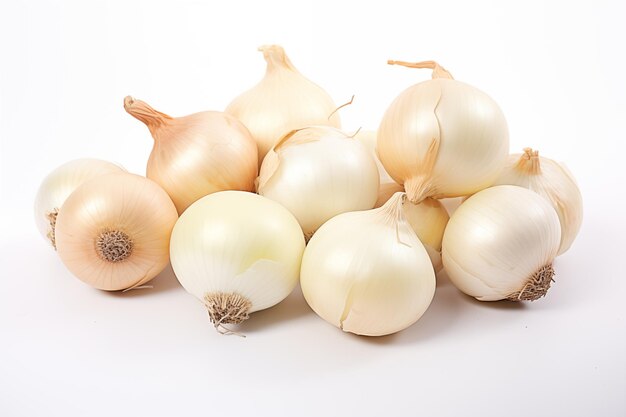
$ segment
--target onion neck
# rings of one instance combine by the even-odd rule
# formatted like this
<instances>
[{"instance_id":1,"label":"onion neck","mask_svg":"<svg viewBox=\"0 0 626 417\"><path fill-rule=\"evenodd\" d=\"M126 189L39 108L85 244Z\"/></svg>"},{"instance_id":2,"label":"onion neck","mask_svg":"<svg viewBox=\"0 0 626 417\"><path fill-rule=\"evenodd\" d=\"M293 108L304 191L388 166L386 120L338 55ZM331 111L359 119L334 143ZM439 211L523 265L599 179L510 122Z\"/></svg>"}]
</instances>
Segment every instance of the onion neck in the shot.
<instances>
[{"instance_id":1,"label":"onion neck","mask_svg":"<svg viewBox=\"0 0 626 417\"><path fill-rule=\"evenodd\" d=\"M266 73L270 73L276 70L281 68L290 70L296 72L298 72L294 65L291 62L282 47L278 45L263 45L257 49L262 52L265 59L267 63Z\"/></svg>"},{"instance_id":2,"label":"onion neck","mask_svg":"<svg viewBox=\"0 0 626 417\"><path fill-rule=\"evenodd\" d=\"M409 68L428 69L432 69L432 79L444 78L447 79L453 79L451 73L434 61L424 61L413 63L403 61L389 60L386 62L390 65L399 65L404 66Z\"/></svg>"},{"instance_id":3,"label":"onion neck","mask_svg":"<svg viewBox=\"0 0 626 417\"><path fill-rule=\"evenodd\" d=\"M541 175L541 170L539 153L536 149L534 152L532 148L524 148L524 153L520 157L519 161L516 165L516 169L526 174L531 175Z\"/></svg>"},{"instance_id":4,"label":"onion neck","mask_svg":"<svg viewBox=\"0 0 626 417\"><path fill-rule=\"evenodd\" d=\"M431 188L429 184L424 176L415 176L408 179L404 181L404 187L408 198L411 203L416 204L420 203L426 198L432 196L432 192Z\"/></svg>"},{"instance_id":5,"label":"onion neck","mask_svg":"<svg viewBox=\"0 0 626 417\"><path fill-rule=\"evenodd\" d=\"M393 194L387 201L385 204L380 207L379 211L385 215L385 219L395 224L400 219L404 218L404 214L403 207L404 202L407 198L407 194L402 191L398 191Z\"/></svg>"},{"instance_id":6,"label":"onion neck","mask_svg":"<svg viewBox=\"0 0 626 417\"><path fill-rule=\"evenodd\" d=\"M158 129L168 124L168 121L172 120L172 117L164 113L158 111L153 108L144 101L135 99L128 95L124 100L124 107L127 112L128 113L145 124L154 136Z\"/></svg>"}]
</instances>

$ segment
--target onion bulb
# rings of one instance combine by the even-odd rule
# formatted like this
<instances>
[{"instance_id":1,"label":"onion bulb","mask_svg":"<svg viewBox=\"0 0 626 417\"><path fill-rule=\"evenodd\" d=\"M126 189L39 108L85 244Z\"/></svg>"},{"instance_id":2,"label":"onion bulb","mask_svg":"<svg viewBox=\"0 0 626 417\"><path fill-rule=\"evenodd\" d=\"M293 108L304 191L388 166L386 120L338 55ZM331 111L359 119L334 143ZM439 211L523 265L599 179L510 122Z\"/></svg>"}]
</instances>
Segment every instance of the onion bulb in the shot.
<instances>
[{"instance_id":1,"label":"onion bulb","mask_svg":"<svg viewBox=\"0 0 626 417\"><path fill-rule=\"evenodd\" d=\"M379 177L375 161L361 142L335 128L326 126L313 126L294 131L284 137L267 155L261 167L258 185L258 193L284 205L296 217L308 239L325 221L338 214L349 211L372 209L377 199Z\"/></svg>"},{"instance_id":2,"label":"onion bulb","mask_svg":"<svg viewBox=\"0 0 626 417\"><path fill-rule=\"evenodd\" d=\"M473 87L453 79L451 75L437 64L431 61L414 64L390 60L389 63L418 68L433 68L433 79L409 87L394 100L384 115L378 131L377 148L382 163L389 174L398 184L403 184L410 201L417 203L428 197L439 198L463 196L474 193L492 185L502 170L509 152L509 145L507 125L503 113L495 102L483 92Z\"/></svg>"},{"instance_id":3,"label":"onion bulb","mask_svg":"<svg viewBox=\"0 0 626 417\"><path fill-rule=\"evenodd\" d=\"M128 96L124 100L124 106L127 112L147 125L154 139L154 145L147 166L147 177L158 183L170 195L180 215L191 203L204 196L218 191L231 190L253 191L258 169L256 145L247 129L235 118L222 112L206 111L179 118L174 118L155 110L146 103Z\"/></svg>"},{"instance_id":4,"label":"onion bulb","mask_svg":"<svg viewBox=\"0 0 626 417\"><path fill-rule=\"evenodd\" d=\"M68 162L58 167L47 175L41 184L37 193L34 210L36 224L40 232L56 250L55 226L59 210L67 198L78 186L91 179L104 174L126 172L123 168L113 163L97 159L83 158Z\"/></svg>"},{"instance_id":5,"label":"onion bulb","mask_svg":"<svg viewBox=\"0 0 626 417\"><path fill-rule=\"evenodd\" d=\"M448 212L438 200L428 198L420 203L414 204L407 200L403 204L404 215L426 249L432 261L435 271L439 272L443 267L441 259L441 247L444 231L449 218ZM356 136L370 151L377 164L380 183L377 201L374 208L382 206L397 192L404 192L404 187L395 182L388 174L377 156L376 145L376 131L359 131Z\"/></svg>"},{"instance_id":6,"label":"onion bulb","mask_svg":"<svg viewBox=\"0 0 626 417\"><path fill-rule=\"evenodd\" d=\"M561 241L558 255L566 252L571 246L577 235L582 223L583 213L582 196L574 178L565 166L545 157L540 157L538 151L534 151L530 148L525 148L524 153L511 155L505 168L496 182L498 185L503 184L518 185L529 189L547 198L557 212L561 227Z\"/></svg>"},{"instance_id":7,"label":"onion bulb","mask_svg":"<svg viewBox=\"0 0 626 417\"><path fill-rule=\"evenodd\" d=\"M435 290L435 275L428 254L404 217L402 207L403 193L397 193L381 208L365 211L345 213L332 218L321 227L308 243L302 260L301 277L302 291L307 302L321 318L345 331L361 335L377 336L389 334L402 330L419 319L431 303Z\"/></svg>"},{"instance_id":8,"label":"onion bulb","mask_svg":"<svg viewBox=\"0 0 626 417\"><path fill-rule=\"evenodd\" d=\"M264 78L255 86L234 99L227 107L225 112L232 115L241 121L248 128L258 145L258 158L260 166L268 151L285 135L293 130L312 125L327 125L340 128L340 120L338 115L335 111L337 107L331 98L323 89L306 78L294 67L281 46L275 45L268 45L259 47L267 63L266 73Z\"/></svg>"},{"instance_id":9,"label":"onion bulb","mask_svg":"<svg viewBox=\"0 0 626 417\"><path fill-rule=\"evenodd\" d=\"M167 266L169 258L169 242L171 231L178 217L175 207L166 192L153 181L134 174L123 173L102 175L86 182L75 190L67 199L60 210L56 224L56 237L58 254L67 268L82 281L96 288L106 290L121 290L137 287L151 280Z\"/></svg>"},{"instance_id":10,"label":"onion bulb","mask_svg":"<svg viewBox=\"0 0 626 417\"><path fill-rule=\"evenodd\" d=\"M526 300L532 301L544 296L552 284L554 272L552 264L558 252L561 239L560 223L556 212L546 199L525 188L509 185L500 185L479 192L468 198L453 214L444 233L442 254L444 267L450 279L461 291L482 301L509 300L515 301Z\"/></svg>"},{"instance_id":11,"label":"onion bulb","mask_svg":"<svg viewBox=\"0 0 626 417\"><path fill-rule=\"evenodd\" d=\"M256 194L232 191L224 191L207 196L192 204L181 216L173 230L170 248L172 267L182 286L206 306L211 321L217 330L223 333L232 333L224 325L241 323L253 312L271 307L286 298L298 282L298 275L305 244L301 229L292 214L279 204Z\"/></svg>"}]
</instances>

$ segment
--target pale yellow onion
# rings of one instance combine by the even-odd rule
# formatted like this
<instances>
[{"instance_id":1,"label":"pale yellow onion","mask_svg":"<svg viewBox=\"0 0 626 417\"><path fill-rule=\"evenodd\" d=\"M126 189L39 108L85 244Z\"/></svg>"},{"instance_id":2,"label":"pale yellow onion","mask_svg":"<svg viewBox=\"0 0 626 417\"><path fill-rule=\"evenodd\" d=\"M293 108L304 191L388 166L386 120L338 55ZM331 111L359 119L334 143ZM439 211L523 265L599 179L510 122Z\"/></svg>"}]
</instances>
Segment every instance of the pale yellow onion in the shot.
<instances>
[{"instance_id":1,"label":"pale yellow onion","mask_svg":"<svg viewBox=\"0 0 626 417\"><path fill-rule=\"evenodd\" d=\"M70 161L58 167L48 174L39 187L35 200L34 211L36 224L41 235L56 249L55 233L56 220L60 209L64 202L78 186L91 179L104 174L125 172L124 168L110 162L91 158L83 158Z\"/></svg>"},{"instance_id":2,"label":"pale yellow onion","mask_svg":"<svg viewBox=\"0 0 626 417\"><path fill-rule=\"evenodd\" d=\"M394 333L408 327L420 318L431 303L435 290L435 274L426 250L404 217L402 207L403 193L396 193L383 207L371 210L341 214L326 222L309 241L303 257L301 272L301 286L306 301L321 318L345 331L361 335L378 336Z\"/></svg>"},{"instance_id":3,"label":"pale yellow onion","mask_svg":"<svg viewBox=\"0 0 626 417\"><path fill-rule=\"evenodd\" d=\"M469 195L492 185L502 170L509 151L508 131L506 121L500 108L488 95L473 87L453 79L449 73L432 61L414 64L390 60L389 64L398 64L412 67L433 69L433 79L409 87L394 100L383 117L378 132L377 146L379 157L389 175L398 183L403 184L411 202L418 202L428 197L439 198Z\"/></svg>"},{"instance_id":4,"label":"pale yellow onion","mask_svg":"<svg viewBox=\"0 0 626 417\"><path fill-rule=\"evenodd\" d=\"M227 107L225 112L234 116L241 121L248 128L258 145L258 160L260 166L268 151L285 135L293 130L312 125L327 125L339 128L340 122L339 115L334 111L337 107L329 95L320 87L306 78L294 67L281 46L275 45L267 45L259 47L267 63L266 73L263 79L254 87L235 98Z\"/></svg>"},{"instance_id":5,"label":"pale yellow onion","mask_svg":"<svg viewBox=\"0 0 626 417\"><path fill-rule=\"evenodd\" d=\"M174 227L170 247L172 267L178 279L185 289L206 305L209 316L217 331L230 332L224 325L241 323L253 312L271 307L284 299L297 284L300 265L305 243L301 230L295 218L281 205L264 197L252 193L225 191L206 196L193 204L184 212Z\"/></svg>"},{"instance_id":6,"label":"pale yellow onion","mask_svg":"<svg viewBox=\"0 0 626 417\"><path fill-rule=\"evenodd\" d=\"M534 151L530 148L525 148L524 153L511 155L505 168L496 182L498 185L503 184L518 185L532 190L548 199L558 214L561 226L561 241L558 255L565 252L570 248L578 233L582 223L583 215L583 207L582 196L574 178L568 169L562 164L544 157L540 157L538 151Z\"/></svg>"},{"instance_id":7,"label":"pale yellow onion","mask_svg":"<svg viewBox=\"0 0 626 417\"><path fill-rule=\"evenodd\" d=\"M258 185L258 193L282 204L295 216L308 239L324 222L338 214L350 211L372 209L376 201L378 190L378 173L375 161L361 142L335 128L327 126L312 126L295 131L284 137L267 155L261 167Z\"/></svg>"},{"instance_id":8,"label":"pale yellow onion","mask_svg":"<svg viewBox=\"0 0 626 417\"><path fill-rule=\"evenodd\" d=\"M56 226L56 237L58 254L65 265L77 278L94 287L105 290L121 290L137 287L151 280L167 266L169 258L169 242L171 231L178 217L175 207L166 192L153 181L134 174L123 173L102 175L86 182L79 187L67 198L58 215Z\"/></svg>"},{"instance_id":9,"label":"pale yellow onion","mask_svg":"<svg viewBox=\"0 0 626 417\"><path fill-rule=\"evenodd\" d=\"M228 114L214 111L206 111L179 118L174 118L157 111L141 100L136 100L129 96L124 99L124 106L127 112L147 125L154 139L154 145L147 166L147 177L158 183L170 195L180 215L191 203L204 196L218 191L231 190L253 191L258 169L256 144L243 124Z\"/></svg>"},{"instance_id":10,"label":"pale yellow onion","mask_svg":"<svg viewBox=\"0 0 626 417\"><path fill-rule=\"evenodd\" d=\"M450 279L461 291L482 301L508 300L517 301L527 300L532 301L544 296L552 284L554 272L552 264L558 252L561 236L559 219L554 209L546 199L523 187L508 185L500 185L483 190L470 197L453 213L444 233L442 254L444 267Z\"/></svg>"},{"instance_id":11,"label":"pale yellow onion","mask_svg":"<svg viewBox=\"0 0 626 417\"><path fill-rule=\"evenodd\" d=\"M403 202L403 209L407 220L425 247L437 272L441 270L443 266L441 259L441 244L445 228L449 218L447 211L439 201L431 198L428 198L420 203L414 204L408 201ZM378 158L376 147L376 139L377 133L374 131L359 131L355 137L362 141L370 151L377 164L379 175L380 183L378 195L378 199L374 207L376 208L385 204L394 193L404 191L404 187L395 182L389 175Z\"/></svg>"}]
</instances>

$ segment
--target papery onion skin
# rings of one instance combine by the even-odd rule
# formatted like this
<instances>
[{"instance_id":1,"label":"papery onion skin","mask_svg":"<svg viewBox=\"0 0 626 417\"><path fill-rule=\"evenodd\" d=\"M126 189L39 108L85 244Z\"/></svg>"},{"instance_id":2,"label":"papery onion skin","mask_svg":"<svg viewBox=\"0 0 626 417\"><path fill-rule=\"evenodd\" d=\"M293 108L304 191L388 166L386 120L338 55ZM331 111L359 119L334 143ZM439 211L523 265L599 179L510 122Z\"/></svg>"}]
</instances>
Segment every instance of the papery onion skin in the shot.
<instances>
[{"instance_id":1,"label":"papery onion skin","mask_svg":"<svg viewBox=\"0 0 626 417\"><path fill-rule=\"evenodd\" d=\"M301 283L303 294L310 307L323 319L344 331L366 336L380 336L397 332L409 326L419 319L429 306L435 292L435 274L428 254L402 214L402 193L398 193L381 208L365 211L345 213L332 218L321 227L308 243L302 262Z\"/></svg>"},{"instance_id":2,"label":"papery onion skin","mask_svg":"<svg viewBox=\"0 0 626 417\"><path fill-rule=\"evenodd\" d=\"M254 191L254 182L258 173L257 150L256 144L245 126L235 118L225 113L213 111L202 112L178 118L174 118L155 110L146 103L128 96L124 101L124 106L127 112L147 125L154 139L154 145L147 166L147 177L158 183L170 195L180 214L193 202L206 195L219 191L230 190Z\"/></svg>"},{"instance_id":3,"label":"papery onion skin","mask_svg":"<svg viewBox=\"0 0 626 417\"><path fill-rule=\"evenodd\" d=\"M523 292L529 281L536 273L546 267L552 267L552 263L558 252L561 234L558 216L547 200L537 194L522 187L507 185L499 185L479 192L468 198L452 215L444 233L442 255L444 267L450 279L461 291L482 301L513 300L512 295ZM551 281L546 281L542 292L537 294L537 298L543 296L550 286Z\"/></svg>"},{"instance_id":4,"label":"papery onion skin","mask_svg":"<svg viewBox=\"0 0 626 417\"><path fill-rule=\"evenodd\" d=\"M410 200L416 203L428 197L441 198L461 196L474 193L492 185L502 170L509 151L508 127L501 109L487 94L467 84L454 80L445 71L446 76L438 75L437 68L442 69L436 63L428 62L428 66L390 61L401 65L435 68L434 79L419 83L405 90L394 100L385 113L378 130L377 148L380 159L389 175L399 184L403 184Z\"/></svg>"},{"instance_id":5,"label":"papery onion skin","mask_svg":"<svg viewBox=\"0 0 626 417\"><path fill-rule=\"evenodd\" d=\"M35 201L34 211L36 224L41 235L56 249L55 225L59 210L64 202L75 189L88 180L104 174L125 172L124 168L111 162L90 158L83 158L70 161L59 166L49 173L42 182L38 190Z\"/></svg>"},{"instance_id":6,"label":"papery onion skin","mask_svg":"<svg viewBox=\"0 0 626 417\"><path fill-rule=\"evenodd\" d=\"M264 45L259 48L267 63L266 73L263 79L255 86L234 99L227 107L225 112L234 116L248 128L258 145L259 167L267 153L284 135L293 130L313 125L327 125L339 128L341 125L338 113L334 112L337 107L330 96L321 87L307 79L294 67L281 46L275 45Z\"/></svg>"},{"instance_id":7,"label":"papery onion skin","mask_svg":"<svg viewBox=\"0 0 626 417\"><path fill-rule=\"evenodd\" d=\"M124 173L103 175L86 182L74 191L63 205L57 219L56 232L58 253L65 266L79 279L96 288L109 291L129 289L147 283L167 266L169 259L169 242L171 231L178 217L175 207L166 192L153 181L134 174ZM125 245L105 247L107 259L103 255L101 244L115 245L116 232Z\"/></svg>"},{"instance_id":8,"label":"papery onion skin","mask_svg":"<svg viewBox=\"0 0 626 417\"><path fill-rule=\"evenodd\" d=\"M237 324L246 319L249 313L268 308L282 301L296 287L305 241L298 223L291 213L279 204L264 197L251 193L232 191L224 191L207 196L194 203L185 211L176 224L172 236L170 249L172 266L177 277L183 287L207 306L211 320L219 331L223 324ZM222 312L218 317L210 307L217 301L242 307L228 317Z\"/></svg>"},{"instance_id":9,"label":"papery onion skin","mask_svg":"<svg viewBox=\"0 0 626 417\"><path fill-rule=\"evenodd\" d=\"M539 156L538 151L534 151L530 148L525 148L523 154L514 154L510 156L505 167L495 184L500 185L506 184L522 186L531 190L548 199L558 214L561 226L561 242L558 255L565 253L572 245L581 227L583 216L583 205L582 196L575 179L569 170L562 164L548 158Z\"/></svg>"},{"instance_id":10,"label":"papery onion skin","mask_svg":"<svg viewBox=\"0 0 626 417\"><path fill-rule=\"evenodd\" d=\"M286 136L268 154L261 168L258 186L258 193L278 202L287 208L298 220L307 239L327 220L338 214L350 211L372 209L376 201L379 182L378 171L374 160L362 143L337 129L326 126L313 126L295 131Z\"/></svg>"}]
</instances>

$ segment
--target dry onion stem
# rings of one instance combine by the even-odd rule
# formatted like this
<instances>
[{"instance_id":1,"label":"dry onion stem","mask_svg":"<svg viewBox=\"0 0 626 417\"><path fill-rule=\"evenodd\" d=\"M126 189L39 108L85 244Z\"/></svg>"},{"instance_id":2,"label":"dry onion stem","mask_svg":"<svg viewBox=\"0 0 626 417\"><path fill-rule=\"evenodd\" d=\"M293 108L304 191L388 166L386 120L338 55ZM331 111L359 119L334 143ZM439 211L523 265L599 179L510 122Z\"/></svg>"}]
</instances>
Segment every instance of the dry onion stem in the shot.
<instances>
[{"instance_id":1,"label":"dry onion stem","mask_svg":"<svg viewBox=\"0 0 626 417\"><path fill-rule=\"evenodd\" d=\"M57 216L59 211L59 209L55 207L52 211L47 213L46 216L49 222L49 230L47 233L47 237L54 248L56 251L56 240L55 233Z\"/></svg>"}]
</instances>

